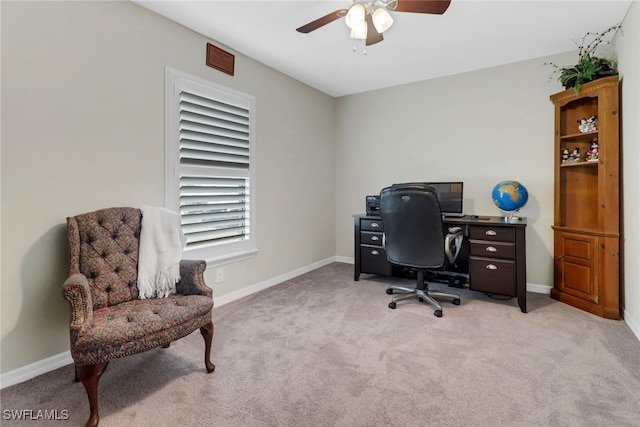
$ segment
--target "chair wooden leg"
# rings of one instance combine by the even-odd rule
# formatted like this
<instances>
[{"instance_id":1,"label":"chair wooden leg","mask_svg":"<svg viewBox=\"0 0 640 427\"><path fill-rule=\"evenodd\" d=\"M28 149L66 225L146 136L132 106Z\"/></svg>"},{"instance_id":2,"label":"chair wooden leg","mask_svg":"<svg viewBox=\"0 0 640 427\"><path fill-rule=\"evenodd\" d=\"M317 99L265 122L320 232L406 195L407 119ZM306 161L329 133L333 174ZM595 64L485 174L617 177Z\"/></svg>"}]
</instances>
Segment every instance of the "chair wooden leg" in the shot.
<instances>
[{"instance_id":1,"label":"chair wooden leg","mask_svg":"<svg viewBox=\"0 0 640 427\"><path fill-rule=\"evenodd\" d=\"M99 421L98 400L98 382L102 374L106 369L108 362L99 364L84 366L76 366L76 373L86 390L90 407L90 416L86 424L86 427L97 427Z\"/></svg>"},{"instance_id":2,"label":"chair wooden leg","mask_svg":"<svg viewBox=\"0 0 640 427\"><path fill-rule=\"evenodd\" d=\"M208 324L200 328L200 331L204 339L205 343L205 354L204 359L207 372L210 373L215 370L215 365L211 362L210 357L211 348L214 331L214 327L213 322L209 322Z\"/></svg>"}]
</instances>

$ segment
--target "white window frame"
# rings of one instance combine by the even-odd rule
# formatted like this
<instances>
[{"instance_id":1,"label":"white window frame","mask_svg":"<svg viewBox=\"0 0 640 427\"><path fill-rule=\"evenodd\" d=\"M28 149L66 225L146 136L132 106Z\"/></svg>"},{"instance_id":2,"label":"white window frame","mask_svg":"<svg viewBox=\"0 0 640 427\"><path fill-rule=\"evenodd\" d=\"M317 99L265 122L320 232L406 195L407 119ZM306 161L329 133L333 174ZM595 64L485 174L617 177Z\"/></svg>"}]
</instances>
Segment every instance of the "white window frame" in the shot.
<instances>
[{"instance_id":1,"label":"white window frame","mask_svg":"<svg viewBox=\"0 0 640 427\"><path fill-rule=\"evenodd\" d=\"M166 67L165 72L165 207L181 214L181 194L180 179L183 174L207 177L248 177L249 185L248 233L243 240L196 247L187 246L184 251L184 258L197 259L204 259L208 266L227 263L255 256L257 252L256 237L255 142L255 97L242 93L194 76ZM180 165L180 94L181 90L229 105L249 110L249 165L248 170L225 167L200 167Z\"/></svg>"}]
</instances>

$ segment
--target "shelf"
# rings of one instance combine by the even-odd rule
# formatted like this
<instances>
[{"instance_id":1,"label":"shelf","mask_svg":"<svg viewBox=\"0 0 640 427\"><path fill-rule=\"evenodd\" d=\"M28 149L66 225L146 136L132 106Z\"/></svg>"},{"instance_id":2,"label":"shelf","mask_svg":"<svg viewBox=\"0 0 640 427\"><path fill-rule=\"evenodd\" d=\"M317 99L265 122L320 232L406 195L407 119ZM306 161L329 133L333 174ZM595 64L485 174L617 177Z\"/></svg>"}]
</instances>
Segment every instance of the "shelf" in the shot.
<instances>
[{"instance_id":1,"label":"shelf","mask_svg":"<svg viewBox=\"0 0 640 427\"><path fill-rule=\"evenodd\" d=\"M562 168L567 167L591 166L596 166L598 165L598 161L582 161L578 162L569 162L561 163L560 165Z\"/></svg>"},{"instance_id":2,"label":"shelf","mask_svg":"<svg viewBox=\"0 0 640 427\"><path fill-rule=\"evenodd\" d=\"M578 133L574 134L564 135L559 138L563 141L578 140L583 140L592 139L593 136L597 137L598 135L598 131L592 131L590 132Z\"/></svg>"}]
</instances>

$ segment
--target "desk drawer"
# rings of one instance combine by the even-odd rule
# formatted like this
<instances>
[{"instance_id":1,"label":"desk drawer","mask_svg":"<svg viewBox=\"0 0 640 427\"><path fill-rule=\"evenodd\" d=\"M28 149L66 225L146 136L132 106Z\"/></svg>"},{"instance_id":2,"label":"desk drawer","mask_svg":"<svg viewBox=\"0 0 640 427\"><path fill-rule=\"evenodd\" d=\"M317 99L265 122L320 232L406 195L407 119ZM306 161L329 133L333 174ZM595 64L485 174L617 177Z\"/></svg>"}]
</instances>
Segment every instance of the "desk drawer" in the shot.
<instances>
[{"instance_id":1,"label":"desk drawer","mask_svg":"<svg viewBox=\"0 0 640 427\"><path fill-rule=\"evenodd\" d=\"M470 257L469 268L469 286L472 290L511 296L516 296L516 268L515 261L490 259L491 258Z\"/></svg>"},{"instance_id":2,"label":"desk drawer","mask_svg":"<svg viewBox=\"0 0 640 427\"><path fill-rule=\"evenodd\" d=\"M382 220L361 219L360 225L361 231L372 231L381 232L384 230L383 227Z\"/></svg>"},{"instance_id":3,"label":"desk drawer","mask_svg":"<svg viewBox=\"0 0 640 427\"><path fill-rule=\"evenodd\" d=\"M383 242L383 233L367 232L361 232L361 244L371 245L378 246L382 246Z\"/></svg>"},{"instance_id":4,"label":"desk drawer","mask_svg":"<svg viewBox=\"0 0 640 427\"><path fill-rule=\"evenodd\" d=\"M388 261L385 249L379 246L363 245L360 247L361 255L361 272L382 275L391 275L391 265Z\"/></svg>"},{"instance_id":5,"label":"desk drawer","mask_svg":"<svg viewBox=\"0 0 640 427\"><path fill-rule=\"evenodd\" d=\"M515 233L513 227L506 227L478 226L474 225L469 228L469 239L480 240L499 241L506 242L514 242L515 238Z\"/></svg>"},{"instance_id":6,"label":"desk drawer","mask_svg":"<svg viewBox=\"0 0 640 427\"><path fill-rule=\"evenodd\" d=\"M514 243L478 241L470 241L470 255L472 256L501 258L506 259L515 259L515 247Z\"/></svg>"}]
</instances>

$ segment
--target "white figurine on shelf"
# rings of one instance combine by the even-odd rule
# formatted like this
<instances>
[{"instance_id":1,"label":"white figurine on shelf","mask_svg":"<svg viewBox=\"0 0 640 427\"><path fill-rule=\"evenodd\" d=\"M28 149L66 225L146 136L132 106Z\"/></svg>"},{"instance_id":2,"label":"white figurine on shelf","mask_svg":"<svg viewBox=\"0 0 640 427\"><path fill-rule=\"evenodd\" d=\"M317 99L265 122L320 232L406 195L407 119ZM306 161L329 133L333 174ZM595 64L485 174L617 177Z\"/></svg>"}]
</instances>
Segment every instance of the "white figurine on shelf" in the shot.
<instances>
[{"instance_id":1,"label":"white figurine on shelf","mask_svg":"<svg viewBox=\"0 0 640 427\"><path fill-rule=\"evenodd\" d=\"M588 129L588 125L587 118L584 118L577 120L579 132L584 133L589 131Z\"/></svg>"},{"instance_id":2,"label":"white figurine on shelf","mask_svg":"<svg viewBox=\"0 0 640 427\"><path fill-rule=\"evenodd\" d=\"M579 147L575 147L573 151L569 156L568 162L579 162L580 160L581 155L580 154L580 149Z\"/></svg>"},{"instance_id":3,"label":"white figurine on shelf","mask_svg":"<svg viewBox=\"0 0 640 427\"><path fill-rule=\"evenodd\" d=\"M599 147L598 140L599 139L595 138L591 141L590 149L587 153L586 158L587 161L597 161L598 159L598 151Z\"/></svg>"},{"instance_id":4,"label":"white figurine on shelf","mask_svg":"<svg viewBox=\"0 0 640 427\"><path fill-rule=\"evenodd\" d=\"M597 131L597 116L594 115L587 119L587 132Z\"/></svg>"},{"instance_id":5,"label":"white figurine on shelf","mask_svg":"<svg viewBox=\"0 0 640 427\"><path fill-rule=\"evenodd\" d=\"M569 150L565 148L566 149L562 150L562 163L566 163L568 161L569 157Z\"/></svg>"}]
</instances>

